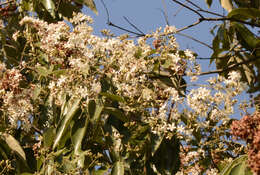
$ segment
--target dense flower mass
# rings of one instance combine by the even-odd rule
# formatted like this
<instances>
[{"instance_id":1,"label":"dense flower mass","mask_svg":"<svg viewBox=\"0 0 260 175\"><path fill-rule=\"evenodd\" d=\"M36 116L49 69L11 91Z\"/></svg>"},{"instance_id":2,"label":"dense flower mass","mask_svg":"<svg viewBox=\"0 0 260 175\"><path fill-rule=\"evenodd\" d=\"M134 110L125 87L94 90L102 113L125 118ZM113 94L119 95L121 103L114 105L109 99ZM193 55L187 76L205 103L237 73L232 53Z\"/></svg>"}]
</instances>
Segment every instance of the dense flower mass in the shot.
<instances>
[{"instance_id":1,"label":"dense flower mass","mask_svg":"<svg viewBox=\"0 0 260 175\"><path fill-rule=\"evenodd\" d=\"M184 75L189 75L194 82L202 69L196 62L194 54L189 50L181 51L173 34L176 30L173 26L168 26L138 39L136 43L125 36L113 37L106 31L102 31L109 36L103 38L92 34L93 29L90 25L93 19L81 13L74 15L69 22L74 26L72 27L63 21L49 24L41 20L30 17L26 17L19 23L25 27L24 33L16 33L14 37L18 38L21 34L27 39L30 52L26 62L21 63L17 69L7 69L4 64L0 64L0 110L5 112L11 126L15 128L20 121L23 129L30 131L33 121L40 121L44 127L49 128L60 125L55 119L55 115L60 114L63 118L71 108L65 106L79 99L80 111L85 111L80 114L79 119L87 119L92 116L91 120L92 124L109 123L108 118L111 113L117 116L121 122L125 122L123 126L129 130L139 129L138 122L140 127L149 126L141 131L149 135L145 139L152 142L150 138L155 137L171 140L176 137L184 145L190 145L188 149L180 149L181 168L177 174L199 174L206 173L215 175L218 171L214 165L209 166L202 161L207 158L211 161L221 160L224 152L240 150L241 146L235 146L229 142L224 133L229 128L230 122L229 116L234 112L233 107L237 103L236 96L245 90L245 85L239 81L241 77L239 72L231 72L227 79L220 76L208 80L208 84L195 88L184 81ZM138 136L127 137L115 127L110 129L115 139L116 149L121 150L125 149L135 156L137 160L143 160L144 149L147 143L131 142L122 145L124 141ZM153 46L148 44L148 40L153 40ZM250 138L258 142L254 134ZM97 103L100 108L90 106ZM244 127L252 129L251 124ZM238 135L244 139L245 134ZM96 110L93 115L92 108ZM39 145L33 150L37 151ZM50 109L55 112L51 113Z\"/></svg>"},{"instance_id":2,"label":"dense flower mass","mask_svg":"<svg viewBox=\"0 0 260 175\"><path fill-rule=\"evenodd\" d=\"M239 137L244 140L249 144L248 158L248 162L249 166L257 175L260 174L260 127L259 129L260 123L260 117L259 113L255 113L254 115L248 115L244 116L241 120L237 121L233 121L231 127L232 134L237 137Z\"/></svg>"}]
</instances>

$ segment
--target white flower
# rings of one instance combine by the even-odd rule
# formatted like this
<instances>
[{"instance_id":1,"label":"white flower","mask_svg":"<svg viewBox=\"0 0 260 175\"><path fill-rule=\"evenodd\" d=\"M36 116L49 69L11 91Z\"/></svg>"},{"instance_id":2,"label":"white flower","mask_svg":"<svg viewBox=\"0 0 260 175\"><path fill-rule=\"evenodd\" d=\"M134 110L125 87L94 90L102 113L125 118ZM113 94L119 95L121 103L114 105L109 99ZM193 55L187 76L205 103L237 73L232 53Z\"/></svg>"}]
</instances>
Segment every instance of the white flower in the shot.
<instances>
[{"instance_id":1,"label":"white flower","mask_svg":"<svg viewBox=\"0 0 260 175\"><path fill-rule=\"evenodd\" d=\"M60 87L61 87L64 82L66 81L67 77L66 77L62 75L58 80L57 82L57 86Z\"/></svg>"},{"instance_id":2,"label":"white flower","mask_svg":"<svg viewBox=\"0 0 260 175\"><path fill-rule=\"evenodd\" d=\"M192 82L196 82L198 80L198 76L192 76L190 81Z\"/></svg>"},{"instance_id":3,"label":"white flower","mask_svg":"<svg viewBox=\"0 0 260 175\"><path fill-rule=\"evenodd\" d=\"M167 34L172 34L176 32L176 27L172 26L165 25L167 26L164 28L164 33Z\"/></svg>"},{"instance_id":4,"label":"white flower","mask_svg":"<svg viewBox=\"0 0 260 175\"><path fill-rule=\"evenodd\" d=\"M218 170L215 168L211 169L210 169L206 171L206 174L209 175L218 175Z\"/></svg>"},{"instance_id":5,"label":"white flower","mask_svg":"<svg viewBox=\"0 0 260 175\"><path fill-rule=\"evenodd\" d=\"M195 57L194 54L189 50L187 49L184 51L185 55L190 59L188 60L195 61Z\"/></svg>"}]
</instances>

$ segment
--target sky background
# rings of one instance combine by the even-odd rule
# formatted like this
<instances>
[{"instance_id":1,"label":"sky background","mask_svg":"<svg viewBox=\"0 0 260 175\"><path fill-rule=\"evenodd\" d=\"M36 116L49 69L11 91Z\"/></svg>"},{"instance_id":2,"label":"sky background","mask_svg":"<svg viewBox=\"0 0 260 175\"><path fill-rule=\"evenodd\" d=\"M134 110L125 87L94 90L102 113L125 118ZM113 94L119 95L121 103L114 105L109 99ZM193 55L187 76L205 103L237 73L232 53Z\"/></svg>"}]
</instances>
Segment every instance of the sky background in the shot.
<instances>
[{"instance_id":1,"label":"sky background","mask_svg":"<svg viewBox=\"0 0 260 175\"><path fill-rule=\"evenodd\" d=\"M132 27L130 26L124 18L124 16L128 18L128 20L140 29L143 33L148 33L155 30L160 27L164 28L167 25L162 11L165 11L165 6L169 24L174 26L178 29L191 24L197 21L198 15L182 7L171 0L103 0L109 13L109 18L111 22L121 27L134 31L137 31ZM111 30L114 34L118 35L126 33L125 31L107 25L107 14L101 0L94 0L99 14L95 15L91 10L87 8L82 11L91 16L94 20L94 34L99 35L101 30L105 28ZM182 32L210 45L213 39L213 35L209 32L214 26L221 23L215 22L203 22L196 26ZM192 40L182 36L176 35L176 37L181 49L189 49L198 54L198 57L209 58L212 53L211 49ZM214 0L210 10L204 0L191 0L204 9L222 14L226 13L219 5L219 1ZM210 65L208 60L200 60L198 61L202 66L202 72L216 69L214 63ZM211 75L199 77L198 83L204 83ZM248 99L248 94L244 93L239 97L240 101ZM235 113L232 117L241 118L237 107Z\"/></svg>"}]
</instances>

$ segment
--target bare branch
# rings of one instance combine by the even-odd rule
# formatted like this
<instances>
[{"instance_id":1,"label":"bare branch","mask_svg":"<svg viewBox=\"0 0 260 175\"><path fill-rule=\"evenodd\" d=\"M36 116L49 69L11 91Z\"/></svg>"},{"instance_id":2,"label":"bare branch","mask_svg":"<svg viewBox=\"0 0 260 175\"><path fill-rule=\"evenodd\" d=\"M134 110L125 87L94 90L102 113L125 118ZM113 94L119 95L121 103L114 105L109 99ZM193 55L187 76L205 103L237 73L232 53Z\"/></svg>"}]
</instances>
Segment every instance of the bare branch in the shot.
<instances>
[{"instance_id":1,"label":"bare branch","mask_svg":"<svg viewBox=\"0 0 260 175\"><path fill-rule=\"evenodd\" d=\"M238 22L249 25L257 27L260 27L260 24L249 22L233 18L224 17L222 18L202 18L199 20L206 21L233 21Z\"/></svg>"},{"instance_id":2,"label":"bare branch","mask_svg":"<svg viewBox=\"0 0 260 175\"><path fill-rule=\"evenodd\" d=\"M243 61L244 62L237 63L232 65L228 67L223 69L219 69L214 71L202 72L199 74L199 76L204 75L219 73L222 73L236 68L240 66L240 65L247 64L251 62L255 61L260 58L260 57L255 57L255 58Z\"/></svg>"},{"instance_id":3,"label":"bare branch","mask_svg":"<svg viewBox=\"0 0 260 175\"><path fill-rule=\"evenodd\" d=\"M106 11L107 17L107 22L108 24L110 20L109 16L109 13L107 8L103 0L101 0L102 3Z\"/></svg>"},{"instance_id":4,"label":"bare branch","mask_svg":"<svg viewBox=\"0 0 260 175\"><path fill-rule=\"evenodd\" d=\"M163 12L166 22L167 25L169 25L169 21L168 18L166 5L164 0L162 0L163 8L164 8Z\"/></svg>"},{"instance_id":5,"label":"bare branch","mask_svg":"<svg viewBox=\"0 0 260 175\"><path fill-rule=\"evenodd\" d=\"M186 1L195 7L198 8L198 12L199 11L210 14L221 17L225 17L223 15L213 12L202 9L200 6L189 0L186 0Z\"/></svg>"},{"instance_id":6,"label":"bare branch","mask_svg":"<svg viewBox=\"0 0 260 175\"><path fill-rule=\"evenodd\" d=\"M203 21L199 20L194 23L190 25L189 25L177 30L176 32L178 33L184 30L188 29L197 25L201 23Z\"/></svg>"},{"instance_id":7,"label":"bare branch","mask_svg":"<svg viewBox=\"0 0 260 175\"><path fill-rule=\"evenodd\" d=\"M169 24L168 17L162 9L159 9L162 13L166 22L166 23L169 27Z\"/></svg>"},{"instance_id":8,"label":"bare branch","mask_svg":"<svg viewBox=\"0 0 260 175\"><path fill-rule=\"evenodd\" d=\"M101 0L102 3L106 11L107 15L107 24L110 26L117 28L126 32L134 34L138 36L138 37L145 36L145 34L144 33L139 31L139 29L137 30L141 33L139 33L126 29L115 24L110 21L109 14L108 10L103 0ZM130 23L129 20L128 22Z\"/></svg>"},{"instance_id":9,"label":"bare branch","mask_svg":"<svg viewBox=\"0 0 260 175\"><path fill-rule=\"evenodd\" d=\"M184 34L179 32L175 34L186 37L201 44L213 50L213 47L212 47L206 43L203 42L193 37L186 34Z\"/></svg>"},{"instance_id":10,"label":"bare branch","mask_svg":"<svg viewBox=\"0 0 260 175\"><path fill-rule=\"evenodd\" d=\"M204 18L204 16L197 11L195 10L183 3L178 1L179 0L171 0L174 2L180 5L193 12L199 16L201 17L199 18Z\"/></svg>"},{"instance_id":11,"label":"bare branch","mask_svg":"<svg viewBox=\"0 0 260 175\"><path fill-rule=\"evenodd\" d=\"M137 35L138 37L145 36L145 34L142 34L129 30L119 26L111 22L108 22L108 25L119 29L127 32L133 34Z\"/></svg>"},{"instance_id":12,"label":"bare branch","mask_svg":"<svg viewBox=\"0 0 260 175\"><path fill-rule=\"evenodd\" d=\"M144 32L143 32L135 25L128 20L129 19L124 16L122 17L134 28L142 34L145 35Z\"/></svg>"}]
</instances>

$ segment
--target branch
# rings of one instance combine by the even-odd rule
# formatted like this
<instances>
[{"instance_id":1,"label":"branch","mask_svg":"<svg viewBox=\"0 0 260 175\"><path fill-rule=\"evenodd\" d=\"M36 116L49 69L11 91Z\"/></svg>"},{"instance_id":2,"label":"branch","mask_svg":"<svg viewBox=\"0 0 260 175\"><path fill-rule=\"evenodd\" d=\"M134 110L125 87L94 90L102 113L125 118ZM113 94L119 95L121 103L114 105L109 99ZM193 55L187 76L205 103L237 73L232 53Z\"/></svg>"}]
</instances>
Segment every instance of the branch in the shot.
<instances>
[{"instance_id":1,"label":"branch","mask_svg":"<svg viewBox=\"0 0 260 175\"><path fill-rule=\"evenodd\" d=\"M163 13L166 21L166 23L169 27L169 23L168 18L166 5L164 0L162 0L162 2L164 9Z\"/></svg>"},{"instance_id":2,"label":"branch","mask_svg":"<svg viewBox=\"0 0 260 175\"><path fill-rule=\"evenodd\" d=\"M236 68L237 67L241 66L239 65L247 64L251 62L255 61L260 58L260 57L256 57L256 58L251 59L235 64L234 64L229 67L223 69L219 69L214 71L202 72L199 74L198 74L199 76L204 75L219 73L222 73Z\"/></svg>"},{"instance_id":3,"label":"branch","mask_svg":"<svg viewBox=\"0 0 260 175\"><path fill-rule=\"evenodd\" d=\"M204 21L233 21L238 22L249 25L257 27L260 27L260 24L258 24L254 23L241 20L233 18L224 17L222 18L202 18L199 20Z\"/></svg>"},{"instance_id":4,"label":"branch","mask_svg":"<svg viewBox=\"0 0 260 175\"><path fill-rule=\"evenodd\" d=\"M122 17L134 28L139 32L144 35L145 35L137 26L132 23L124 16Z\"/></svg>"},{"instance_id":5,"label":"branch","mask_svg":"<svg viewBox=\"0 0 260 175\"><path fill-rule=\"evenodd\" d=\"M139 37L145 36L145 34L141 34L127 29L121 27L111 22L106 23L110 26L114 27L127 32L130 33L137 35Z\"/></svg>"},{"instance_id":6,"label":"branch","mask_svg":"<svg viewBox=\"0 0 260 175\"><path fill-rule=\"evenodd\" d=\"M212 47L206 43L203 42L193 37L186 34L180 33L180 32L175 34L180 35L188 38L201 44L213 50L213 47Z\"/></svg>"},{"instance_id":7,"label":"branch","mask_svg":"<svg viewBox=\"0 0 260 175\"><path fill-rule=\"evenodd\" d=\"M199 18L204 18L204 16L197 11L191 8L183 3L178 1L179 0L171 0L174 2L180 5L193 12L199 16L201 17Z\"/></svg>"},{"instance_id":8,"label":"branch","mask_svg":"<svg viewBox=\"0 0 260 175\"><path fill-rule=\"evenodd\" d=\"M203 21L199 20L194 23L190 25L189 25L177 30L176 33L177 33L190 28L195 26L201 23Z\"/></svg>"},{"instance_id":9,"label":"branch","mask_svg":"<svg viewBox=\"0 0 260 175\"><path fill-rule=\"evenodd\" d=\"M101 0L102 3L106 11L107 17L107 22L108 24L110 20L109 16L109 13L107 8L103 0Z\"/></svg>"},{"instance_id":10,"label":"branch","mask_svg":"<svg viewBox=\"0 0 260 175\"><path fill-rule=\"evenodd\" d=\"M210 14L215 15L221 17L225 17L223 15L213 12L202 9L202 8L193 2L189 1L191 0L186 0L186 1L195 7L198 8L198 12L199 11Z\"/></svg>"},{"instance_id":11,"label":"branch","mask_svg":"<svg viewBox=\"0 0 260 175\"><path fill-rule=\"evenodd\" d=\"M144 36L146 35L142 33L144 32L139 33L126 29L115 24L110 21L109 14L108 10L103 0L101 0L102 3L106 11L107 15L107 23L108 25L119 29L127 32L130 33L137 35L139 37ZM138 31L140 30L138 29L137 29ZM130 24L132 25L131 22Z\"/></svg>"}]
</instances>

